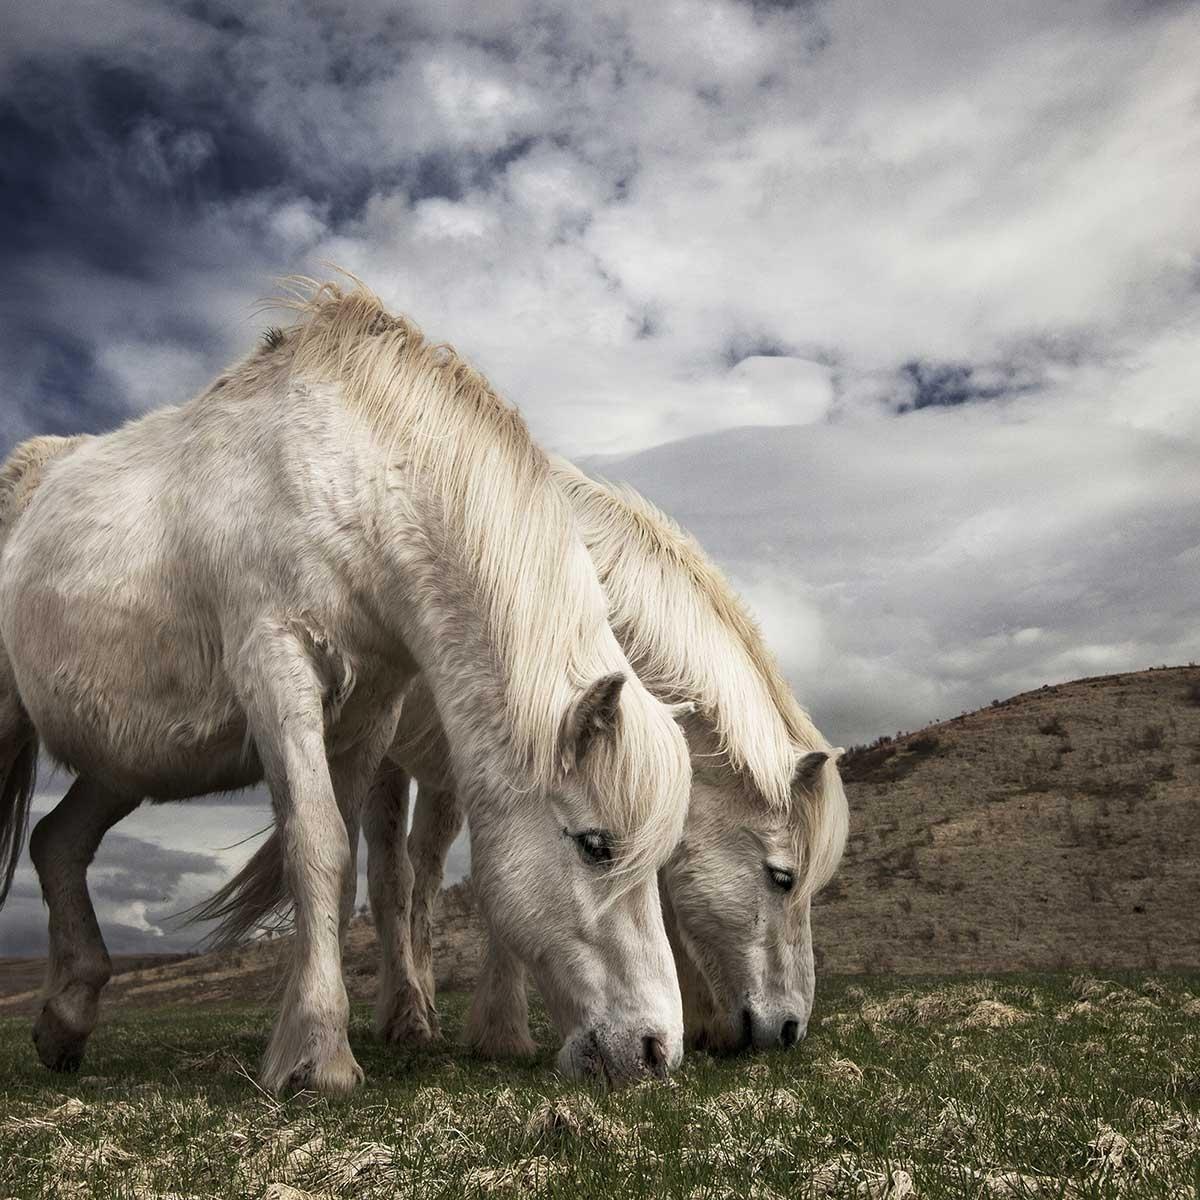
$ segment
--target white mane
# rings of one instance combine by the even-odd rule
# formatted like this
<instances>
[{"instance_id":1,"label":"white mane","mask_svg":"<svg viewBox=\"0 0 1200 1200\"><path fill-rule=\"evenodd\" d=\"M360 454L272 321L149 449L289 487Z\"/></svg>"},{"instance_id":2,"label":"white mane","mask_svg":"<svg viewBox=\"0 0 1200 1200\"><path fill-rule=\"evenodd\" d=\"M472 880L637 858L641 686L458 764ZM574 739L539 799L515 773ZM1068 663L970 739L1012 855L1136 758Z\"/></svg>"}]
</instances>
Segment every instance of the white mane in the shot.
<instances>
[{"instance_id":1,"label":"white mane","mask_svg":"<svg viewBox=\"0 0 1200 1200\"><path fill-rule=\"evenodd\" d=\"M830 752L831 747L796 700L758 628L721 572L709 561L693 538L632 488L596 483L563 459L553 463L555 481L571 503L609 601L609 618L628 656L645 682L681 700L693 700L713 725L730 765L747 775L767 805L787 815L795 833L802 871L796 893L808 896L831 878L842 855L848 826L847 801L835 767L827 762L810 790L792 787L799 756L814 750Z\"/></svg>"},{"instance_id":2,"label":"white mane","mask_svg":"<svg viewBox=\"0 0 1200 1200\"><path fill-rule=\"evenodd\" d=\"M344 400L439 498L452 544L471 571L497 653L515 764L544 791L561 776L559 737L563 715L582 687L615 670L631 676L621 695L621 735L596 747L583 761L600 807L622 837L626 864L648 864L673 842L687 803L688 768L684 746L668 712L638 683L607 624L605 599L566 497L552 484L549 460L533 441L521 417L449 346L430 343L411 320L387 313L379 299L360 285L345 292L334 284L297 280L291 306L305 318L276 339L275 355L290 355L293 375L337 383Z\"/></svg>"}]
</instances>

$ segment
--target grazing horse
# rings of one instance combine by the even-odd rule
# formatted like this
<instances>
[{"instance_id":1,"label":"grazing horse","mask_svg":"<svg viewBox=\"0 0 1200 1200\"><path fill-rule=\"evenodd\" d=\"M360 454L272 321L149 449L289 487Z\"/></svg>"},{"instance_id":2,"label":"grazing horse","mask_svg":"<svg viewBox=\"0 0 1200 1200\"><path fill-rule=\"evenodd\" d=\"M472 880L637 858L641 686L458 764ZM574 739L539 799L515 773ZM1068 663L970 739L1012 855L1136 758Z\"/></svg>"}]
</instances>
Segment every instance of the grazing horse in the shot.
<instances>
[{"instance_id":1,"label":"grazing horse","mask_svg":"<svg viewBox=\"0 0 1200 1200\"><path fill-rule=\"evenodd\" d=\"M655 879L681 834L691 782L687 745L671 711L641 686L607 623L606 599L550 466L520 419L451 348L430 344L407 318L390 315L367 289L299 281L292 303L300 318L193 400L76 444L49 464L7 537L0 572L0 839L10 879L28 810L38 741L79 775L61 804L35 827L30 849L50 911L51 949L45 1005L34 1029L39 1055L52 1068L78 1065L110 967L86 888L85 870L105 831L146 798L169 801L267 781L280 834L282 874L297 917L295 957L261 1071L265 1087L347 1093L362 1077L347 1040L348 1005L339 955L355 892L353 825L395 731L403 687L420 671L450 740L453 775L476 843L481 904L496 930L527 962L565 1039L559 1063L566 1072L616 1082L665 1070L682 1055L681 1000Z\"/></svg>"},{"instance_id":2,"label":"grazing horse","mask_svg":"<svg viewBox=\"0 0 1200 1200\"><path fill-rule=\"evenodd\" d=\"M664 701L690 701L696 710L685 722L693 763L692 795L683 840L660 874L664 910L681 981L688 1039L694 1045L729 1050L794 1044L807 1029L815 985L810 923L810 897L833 875L845 844L848 808L835 763L837 755L794 699L760 633L726 581L692 538L637 493L597 483L563 460L554 460L553 479L571 505L608 597L612 627L643 682ZM383 956L376 1024L385 1037L420 1042L435 1036L431 917L448 848L462 825L447 742L426 684L418 678L408 687L390 763L370 791L365 819L371 900ZM467 1041L490 1056L531 1053L523 968L502 936L493 932L468 1022ZM276 839L271 838L199 914L221 920L224 941L236 940L273 917L286 900ZM412 831L407 823L410 774L421 786ZM475 882L485 865L472 861Z\"/></svg>"}]
</instances>

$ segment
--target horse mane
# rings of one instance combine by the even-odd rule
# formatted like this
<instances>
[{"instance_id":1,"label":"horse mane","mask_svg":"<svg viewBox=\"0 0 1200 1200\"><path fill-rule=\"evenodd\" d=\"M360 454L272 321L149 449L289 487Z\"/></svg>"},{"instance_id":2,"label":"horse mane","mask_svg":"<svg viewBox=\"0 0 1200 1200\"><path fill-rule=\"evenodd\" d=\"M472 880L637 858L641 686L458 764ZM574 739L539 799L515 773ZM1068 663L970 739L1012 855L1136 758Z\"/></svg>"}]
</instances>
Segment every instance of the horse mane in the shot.
<instances>
[{"instance_id":1,"label":"horse mane","mask_svg":"<svg viewBox=\"0 0 1200 1200\"><path fill-rule=\"evenodd\" d=\"M561 779L563 768L559 738L564 715L583 687L617 669L630 676L621 696L620 734L586 755L581 765L602 814L622 839L622 857L630 867L655 865L676 839L686 809L690 772L684 740L667 710L639 684L608 625L605 598L567 499L552 483L548 458L532 439L523 420L451 346L429 342L411 319L388 313L379 299L356 280L350 289L293 276L283 305L300 313L301 321L273 338L267 353L290 357L291 377L334 383L347 407L361 416L396 461L421 478L441 507L447 542L472 576L498 660L514 769L546 791Z\"/></svg>"},{"instance_id":2,"label":"horse mane","mask_svg":"<svg viewBox=\"0 0 1200 1200\"><path fill-rule=\"evenodd\" d=\"M753 618L720 570L707 558L698 543L675 522L631 487L593 480L564 459L552 461L556 485L569 497L609 601L610 620L626 653L645 682L676 699L694 701L713 727L730 767L748 777L769 808L787 815L795 837L801 870L796 895L810 895L831 879L844 849L848 823L847 801L833 760L825 764L811 789L795 788L793 781L799 756L815 750L832 751L794 695Z\"/></svg>"}]
</instances>

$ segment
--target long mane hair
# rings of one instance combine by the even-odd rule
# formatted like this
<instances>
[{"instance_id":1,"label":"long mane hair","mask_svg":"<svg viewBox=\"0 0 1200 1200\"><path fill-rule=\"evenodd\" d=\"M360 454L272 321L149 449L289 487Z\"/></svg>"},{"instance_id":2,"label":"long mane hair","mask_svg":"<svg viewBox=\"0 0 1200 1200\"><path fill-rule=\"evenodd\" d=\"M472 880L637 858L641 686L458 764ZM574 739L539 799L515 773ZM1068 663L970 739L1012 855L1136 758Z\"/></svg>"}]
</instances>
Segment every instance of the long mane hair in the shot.
<instances>
[{"instance_id":1,"label":"long mane hair","mask_svg":"<svg viewBox=\"0 0 1200 1200\"><path fill-rule=\"evenodd\" d=\"M694 701L713 726L725 758L733 769L744 774L767 807L787 817L801 866L793 896L808 897L832 878L843 852L848 829L848 805L832 758L805 787L794 784L798 758L811 751L833 751L796 699L757 626L727 580L689 534L632 488L596 482L564 459L553 460L555 485L570 499L585 542L608 598L610 620L625 652L645 682L658 693Z\"/></svg>"},{"instance_id":2,"label":"long mane hair","mask_svg":"<svg viewBox=\"0 0 1200 1200\"><path fill-rule=\"evenodd\" d=\"M531 437L521 415L448 345L431 343L409 318L388 313L379 299L359 283L346 290L335 284L292 278L286 303L301 319L275 339L274 354L290 356L291 378L334 384L347 407L363 419L386 448L390 461L401 461L439 504L447 545L470 575L496 657L514 772L526 789L550 790L563 775L560 738L563 717L583 686L617 670L630 677L621 694L619 734L590 750L581 768L591 779L598 809L621 839L625 867L650 866L675 842L686 809L690 774L684 741L670 714L638 682L608 625L605 597L567 499L553 483L549 460Z\"/></svg>"}]
</instances>

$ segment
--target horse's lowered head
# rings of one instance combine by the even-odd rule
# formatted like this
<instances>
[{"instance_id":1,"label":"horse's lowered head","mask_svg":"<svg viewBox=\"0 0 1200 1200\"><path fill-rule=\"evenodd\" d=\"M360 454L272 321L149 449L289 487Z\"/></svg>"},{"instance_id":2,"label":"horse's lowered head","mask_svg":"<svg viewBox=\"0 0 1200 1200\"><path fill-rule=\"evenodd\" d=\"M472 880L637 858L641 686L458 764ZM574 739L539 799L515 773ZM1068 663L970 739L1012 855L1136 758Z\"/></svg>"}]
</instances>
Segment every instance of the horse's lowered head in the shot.
<instances>
[{"instance_id":1,"label":"horse's lowered head","mask_svg":"<svg viewBox=\"0 0 1200 1200\"><path fill-rule=\"evenodd\" d=\"M810 899L835 870L846 837L845 800L835 763L841 751L826 747L796 753L786 804L771 803L745 774L730 767L709 726L697 721L690 726L695 770L691 802L683 839L661 874L668 930L676 953L690 1045L722 1052L794 1046L805 1035L813 1003L815 978L810 922Z\"/></svg>"},{"instance_id":2,"label":"horse's lowered head","mask_svg":"<svg viewBox=\"0 0 1200 1200\"><path fill-rule=\"evenodd\" d=\"M557 1061L564 1074L617 1087L647 1076L664 1077L683 1055L682 1002L671 948L664 927L657 877L682 832L691 770L686 745L671 708L656 701L632 676L612 672L581 688L562 713L555 784L531 794L489 775L479 746L454 755L456 781L470 818L473 885L493 933L526 963L565 1042Z\"/></svg>"}]
</instances>

